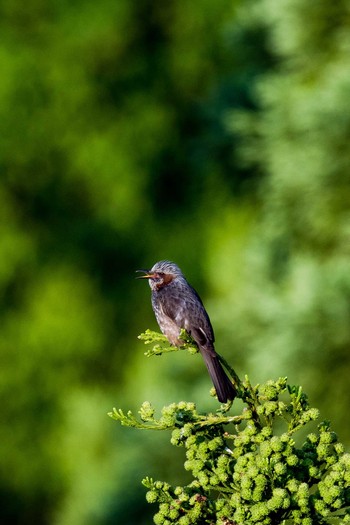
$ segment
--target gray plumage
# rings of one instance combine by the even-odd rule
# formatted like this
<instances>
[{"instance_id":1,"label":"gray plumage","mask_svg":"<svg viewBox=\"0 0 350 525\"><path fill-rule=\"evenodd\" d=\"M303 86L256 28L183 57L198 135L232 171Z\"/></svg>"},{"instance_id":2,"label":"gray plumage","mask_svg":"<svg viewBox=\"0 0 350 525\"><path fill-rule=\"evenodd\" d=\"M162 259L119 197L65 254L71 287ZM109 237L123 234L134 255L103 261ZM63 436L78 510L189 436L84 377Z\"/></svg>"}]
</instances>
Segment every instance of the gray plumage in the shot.
<instances>
[{"instance_id":1,"label":"gray plumage","mask_svg":"<svg viewBox=\"0 0 350 525\"><path fill-rule=\"evenodd\" d=\"M175 263L168 261L159 261L149 270L141 270L145 273L144 278L148 278L152 293L152 306L159 326L162 332L175 347L184 344L179 338L180 329L185 329L195 341L203 357L220 402L235 399L235 389L222 367L214 347L214 332L208 315L199 296L186 280L180 269Z\"/></svg>"}]
</instances>

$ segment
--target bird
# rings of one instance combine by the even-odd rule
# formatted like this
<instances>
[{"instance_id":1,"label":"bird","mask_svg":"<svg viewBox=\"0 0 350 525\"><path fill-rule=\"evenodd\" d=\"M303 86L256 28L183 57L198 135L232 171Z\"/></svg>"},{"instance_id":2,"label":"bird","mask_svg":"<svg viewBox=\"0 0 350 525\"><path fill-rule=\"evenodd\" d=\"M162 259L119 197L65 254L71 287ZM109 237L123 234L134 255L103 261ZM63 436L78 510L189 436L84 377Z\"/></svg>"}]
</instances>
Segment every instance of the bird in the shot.
<instances>
[{"instance_id":1,"label":"bird","mask_svg":"<svg viewBox=\"0 0 350 525\"><path fill-rule=\"evenodd\" d=\"M185 329L195 342L203 358L216 391L217 398L222 403L235 399L236 389L226 374L221 364L219 356L214 347L215 336L209 317L197 292L187 281L178 265L168 260L163 260L154 264L150 270L136 270L144 274L138 278L148 279L151 290L152 307L158 324L162 333L166 336L170 344L178 347L184 344L180 337L181 329Z\"/></svg>"}]
</instances>

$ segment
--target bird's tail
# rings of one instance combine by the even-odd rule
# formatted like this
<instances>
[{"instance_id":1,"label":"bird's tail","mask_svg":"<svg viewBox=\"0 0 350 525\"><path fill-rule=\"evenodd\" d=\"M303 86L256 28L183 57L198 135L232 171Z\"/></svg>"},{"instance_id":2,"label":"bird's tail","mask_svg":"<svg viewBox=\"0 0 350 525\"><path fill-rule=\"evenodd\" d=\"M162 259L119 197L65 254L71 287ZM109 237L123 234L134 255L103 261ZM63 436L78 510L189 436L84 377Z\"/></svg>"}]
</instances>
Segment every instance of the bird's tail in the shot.
<instances>
[{"instance_id":1,"label":"bird's tail","mask_svg":"<svg viewBox=\"0 0 350 525\"><path fill-rule=\"evenodd\" d=\"M216 391L217 396L219 401L223 403L227 402L229 400L233 400L236 396L236 390L233 384L226 374L220 362L219 357L213 349L208 350L208 349L202 347L200 349L212 381Z\"/></svg>"}]
</instances>

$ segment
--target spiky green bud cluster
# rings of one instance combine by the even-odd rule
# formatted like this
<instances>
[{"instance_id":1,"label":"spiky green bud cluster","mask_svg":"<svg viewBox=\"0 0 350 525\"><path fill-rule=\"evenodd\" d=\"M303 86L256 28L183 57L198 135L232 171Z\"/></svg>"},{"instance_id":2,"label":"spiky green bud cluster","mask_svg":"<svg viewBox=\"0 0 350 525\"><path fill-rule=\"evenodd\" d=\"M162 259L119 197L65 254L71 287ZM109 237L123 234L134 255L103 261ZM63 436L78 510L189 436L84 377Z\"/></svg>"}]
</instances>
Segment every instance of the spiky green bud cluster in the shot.
<instances>
[{"instance_id":1,"label":"spiky green bud cluster","mask_svg":"<svg viewBox=\"0 0 350 525\"><path fill-rule=\"evenodd\" d=\"M303 525L326 524L350 524L350 454L345 453L343 447L327 421L316 426L314 422L319 416L318 410L310 407L307 397L300 387L289 387L285 378L252 387L247 377L244 382L236 383L238 395L244 404L241 414L230 415L231 404L225 404L214 414L199 415L194 404L184 402L174 403L163 409L160 418L156 419L151 404L145 401L139 412L141 421L130 412L125 414L120 410L114 410L111 416L122 424L144 429L172 429L171 444L185 449L186 456L184 468L192 474L193 480L186 486L171 487L168 483L145 478L142 483L148 488L147 502L159 505L154 518L155 525L189 525L193 524L228 525L265 525L284 524ZM312 424L312 429L300 446L296 433L307 424Z\"/></svg>"}]
</instances>

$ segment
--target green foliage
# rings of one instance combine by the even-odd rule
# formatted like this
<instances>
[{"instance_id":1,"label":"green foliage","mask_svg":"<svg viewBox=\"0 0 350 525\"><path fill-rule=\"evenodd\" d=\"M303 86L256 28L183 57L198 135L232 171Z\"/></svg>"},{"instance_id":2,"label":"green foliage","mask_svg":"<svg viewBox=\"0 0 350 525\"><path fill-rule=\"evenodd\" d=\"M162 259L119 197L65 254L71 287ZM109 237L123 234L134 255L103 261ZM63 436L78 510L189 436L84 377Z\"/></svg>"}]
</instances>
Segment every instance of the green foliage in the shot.
<instances>
[{"instance_id":1,"label":"green foliage","mask_svg":"<svg viewBox=\"0 0 350 525\"><path fill-rule=\"evenodd\" d=\"M349 312L350 308L349 236L350 154L347 145L350 139L349 80L350 58L348 51L350 44L349 3L320 0L311 4L300 0L263 0L248 2L239 14L244 27L264 31L275 66L255 79L254 88L256 108L232 113L228 123L241 140L239 153L242 164L258 171L262 176L259 192L261 207L259 218L243 248L240 265L231 266L228 252L233 258L237 246L233 243L231 226L227 225L225 235L212 258L210 273L213 284L223 272L225 279L219 299L214 304L216 332L220 331L220 341L248 366L251 377L268 378L287 369L303 385L306 381L324 414L332 413L332 421L349 442L349 426L344 424L350 400L346 378L350 372L349 356L350 336ZM332 385L336 401L330 396L328 385ZM235 288L224 286L227 281L235 283ZM236 214L232 210L232 222Z\"/></svg>"},{"instance_id":2,"label":"green foliage","mask_svg":"<svg viewBox=\"0 0 350 525\"><path fill-rule=\"evenodd\" d=\"M198 353L198 348L196 344L188 333L183 329L181 329L179 336L182 341L183 341L183 345L178 348L171 345L165 335L148 329L137 337L147 345L152 344L154 346L145 353L146 357L150 357L154 355L162 355L163 353L172 352L176 351L180 349L185 349L189 351L189 353Z\"/></svg>"},{"instance_id":3,"label":"green foliage","mask_svg":"<svg viewBox=\"0 0 350 525\"><path fill-rule=\"evenodd\" d=\"M304 525L350 523L350 457L327 421L320 423L316 431L308 433L303 444L298 446L296 433L319 418L319 411L309 405L307 396L300 387L288 386L286 377L253 387L247 378L240 385L238 396L245 402L240 415L229 415L232 403L222 405L215 413L199 414L194 403L188 402L174 403L163 408L160 418L155 418L155 411L149 402L143 402L137 419L130 411L126 414L121 410L114 409L109 415L124 426L152 430L172 430L171 444L186 449L185 470L190 472L193 479L188 485L172 487L169 483L146 477L142 482L148 490L146 496L147 502L160 505L153 521L158 525L212 523L219 525L243 525L289 523ZM147 332L146 342L161 340L156 333ZM159 345L154 355L159 354Z\"/></svg>"}]
</instances>

